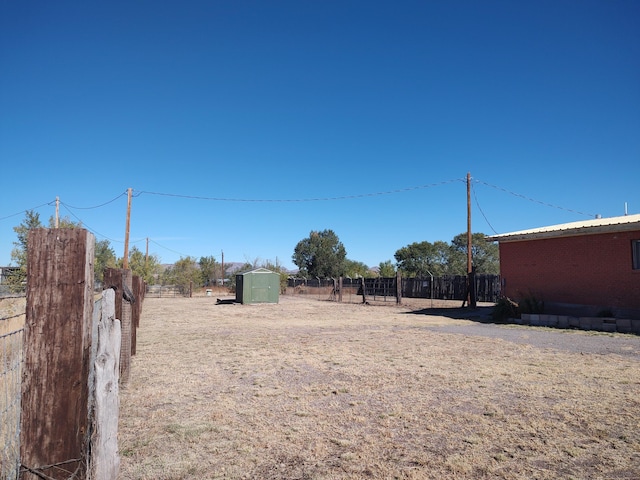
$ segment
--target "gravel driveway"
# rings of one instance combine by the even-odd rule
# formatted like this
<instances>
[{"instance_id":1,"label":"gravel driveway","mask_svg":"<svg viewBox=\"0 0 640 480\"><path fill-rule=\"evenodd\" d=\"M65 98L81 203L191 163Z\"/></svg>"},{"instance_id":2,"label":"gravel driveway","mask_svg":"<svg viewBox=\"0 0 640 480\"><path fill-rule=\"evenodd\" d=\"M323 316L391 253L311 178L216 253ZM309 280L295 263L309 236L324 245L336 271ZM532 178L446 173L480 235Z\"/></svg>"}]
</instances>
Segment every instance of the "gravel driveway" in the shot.
<instances>
[{"instance_id":1,"label":"gravel driveway","mask_svg":"<svg viewBox=\"0 0 640 480\"><path fill-rule=\"evenodd\" d=\"M511 324L501 324L489 323L490 311L485 308L480 308L473 311L462 309L448 310L423 310L415 313L446 316L463 319L471 319L471 323L455 325L441 325L425 327L430 330L447 333L496 338L515 343L524 344L543 349L552 349L567 352L604 355L615 354L640 359L640 336L629 334L616 334L601 332L526 326Z\"/></svg>"},{"instance_id":2,"label":"gravel driveway","mask_svg":"<svg viewBox=\"0 0 640 480\"><path fill-rule=\"evenodd\" d=\"M640 336L632 334L615 334L603 332L566 329L559 329L511 324L496 324L491 321L492 306L485 305L472 310L464 308L429 308L414 310L411 314L438 316L471 321L459 324L437 325L425 327L430 330L446 333L496 338L519 344L523 344L542 349L552 349L565 352L603 355L615 354L640 360Z\"/></svg>"}]
</instances>

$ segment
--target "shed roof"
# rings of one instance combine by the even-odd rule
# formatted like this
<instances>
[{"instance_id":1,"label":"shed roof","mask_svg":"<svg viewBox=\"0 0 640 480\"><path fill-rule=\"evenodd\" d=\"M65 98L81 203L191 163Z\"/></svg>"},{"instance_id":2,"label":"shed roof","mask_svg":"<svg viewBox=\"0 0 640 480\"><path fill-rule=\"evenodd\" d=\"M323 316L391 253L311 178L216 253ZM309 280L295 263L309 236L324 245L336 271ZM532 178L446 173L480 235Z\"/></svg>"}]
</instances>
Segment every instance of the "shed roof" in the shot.
<instances>
[{"instance_id":1,"label":"shed roof","mask_svg":"<svg viewBox=\"0 0 640 480\"><path fill-rule=\"evenodd\" d=\"M277 273L262 267L260 267L255 269L243 272L236 273L238 274L236 275L244 275L254 273Z\"/></svg>"},{"instance_id":2,"label":"shed roof","mask_svg":"<svg viewBox=\"0 0 640 480\"><path fill-rule=\"evenodd\" d=\"M506 242L559 237L586 235L626 231L640 230L640 214L635 214L615 217L599 218L590 220L560 224L495 235L486 237L490 241Z\"/></svg>"}]
</instances>

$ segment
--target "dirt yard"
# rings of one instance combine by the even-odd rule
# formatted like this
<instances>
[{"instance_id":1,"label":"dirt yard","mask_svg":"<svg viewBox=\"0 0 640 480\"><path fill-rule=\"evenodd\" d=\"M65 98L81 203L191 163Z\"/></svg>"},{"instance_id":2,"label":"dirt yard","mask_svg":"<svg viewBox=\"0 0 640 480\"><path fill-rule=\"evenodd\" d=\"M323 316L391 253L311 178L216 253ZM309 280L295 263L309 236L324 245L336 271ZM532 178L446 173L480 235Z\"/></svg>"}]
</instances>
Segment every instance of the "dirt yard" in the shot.
<instances>
[{"instance_id":1,"label":"dirt yard","mask_svg":"<svg viewBox=\"0 0 640 480\"><path fill-rule=\"evenodd\" d=\"M413 312L430 306L414 302L398 307L389 301L385 306L345 304L284 295L277 305L216 305L216 297L145 300L129 384L121 391L120 446L122 479L565 479L640 479L640 337L487 324L444 316L448 310ZM460 309L451 311L452 317L460 316Z\"/></svg>"}]
</instances>

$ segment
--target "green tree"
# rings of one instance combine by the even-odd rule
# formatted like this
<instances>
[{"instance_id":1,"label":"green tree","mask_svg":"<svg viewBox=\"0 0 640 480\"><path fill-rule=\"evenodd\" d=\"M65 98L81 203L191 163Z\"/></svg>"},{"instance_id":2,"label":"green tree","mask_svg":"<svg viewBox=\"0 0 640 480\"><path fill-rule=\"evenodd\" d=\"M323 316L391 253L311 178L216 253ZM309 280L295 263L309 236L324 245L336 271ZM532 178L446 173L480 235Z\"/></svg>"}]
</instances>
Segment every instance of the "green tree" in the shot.
<instances>
[{"instance_id":1,"label":"green tree","mask_svg":"<svg viewBox=\"0 0 640 480\"><path fill-rule=\"evenodd\" d=\"M94 273L95 280L101 283L104 279L104 272L105 268L115 268L117 259L115 253L108 240L96 241L95 248Z\"/></svg>"},{"instance_id":2,"label":"green tree","mask_svg":"<svg viewBox=\"0 0 640 480\"><path fill-rule=\"evenodd\" d=\"M13 242L14 247L11 252L11 261L19 268L16 273L7 278L6 282L13 292L23 291L27 276L27 258L28 236L30 230L36 228L41 228L42 226L38 213L32 210L26 210L24 221L13 229L17 236L17 240Z\"/></svg>"},{"instance_id":3,"label":"green tree","mask_svg":"<svg viewBox=\"0 0 640 480\"><path fill-rule=\"evenodd\" d=\"M499 249L498 245L487 240L485 233L472 233L472 260L478 274L499 274ZM467 233L460 233L452 240L449 263L454 274L463 275L467 275Z\"/></svg>"},{"instance_id":4,"label":"green tree","mask_svg":"<svg viewBox=\"0 0 640 480\"><path fill-rule=\"evenodd\" d=\"M300 275L310 277L318 277L325 278L338 277L344 273L346 254L345 246L339 241L338 237L330 228L322 231L311 231L309 237L302 240L296 245L292 259L295 264L299 267Z\"/></svg>"},{"instance_id":5,"label":"green tree","mask_svg":"<svg viewBox=\"0 0 640 480\"><path fill-rule=\"evenodd\" d=\"M391 260L387 260L379 263L379 276L384 278L395 277L396 275L396 270Z\"/></svg>"},{"instance_id":6,"label":"green tree","mask_svg":"<svg viewBox=\"0 0 640 480\"><path fill-rule=\"evenodd\" d=\"M154 284L156 275L160 270L160 261L156 254L146 255L134 245L129 252L129 257L128 266L134 276L138 276L143 279L146 284ZM120 259L120 264L123 262Z\"/></svg>"},{"instance_id":7,"label":"green tree","mask_svg":"<svg viewBox=\"0 0 640 480\"><path fill-rule=\"evenodd\" d=\"M289 274L279 262L277 257L274 263L269 260L263 263L263 268L270 270L279 274L280 276L280 283L279 281L280 289L280 293L282 294L286 293L286 290L288 283Z\"/></svg>"},{"instance_id":8,"label":"green tree","mask_svg":"<svg viewBox=\"0 0 640 480\"><path fill-rule=\"evenodd\" d=\"M163 275L163 283L165 284L182 286L180 287L187 291L192 281L196 285L200 285L201 274L197 263L194 258L187 256L179 260L165 271Z\"/></svg>"},{"instance_id":9,"label":"green tree","mask_svg":"<svg viewBox=\"0 0 640 480\"><path fill-rule=\"evenodd\" d=\"M213 256L209 256L205 257L200 257L199 264L202 277L202 282L205 286L209 286L215 284L216 280L217 266L217 262Z\"/></svg>"},{"instance_id":10,"label":"green tree","mask_svg":"<svg viewBox=\"0 0 640 480\"><path fill-rule=\"evenodd\" d=\"M366 277L370 276L370 271L368 266L362 262L346 259L344 269L343 275L353 278Z\"/></svg>"},{"instance_id":11,"label":"green tree","mask_svg":"<svg viewBox=\"0 0 640 480\"><path fill-rule=\"evenodd\" d=\"M449 245L445 242L441 241L437 241L433 244L427 241L415 242L396 251L395 256L397 263L398 269L408 276L425 276L430 273L436 276L444 275L447 271L447 259L449 256Z\"/></svg>"},{"instance_id":12,"label":"green tree","mask_svg":"<svg viewBox=\"0 0 640 480\"><path fill-rule=\"evenodd\" d=\"M58 228L82 228L82 222L75 222L71 220L67 215L58 219ZM49 219L49 228L55 228L55 217L51 216Z\"/></svg>"},{"instance_id":13,"label":"green tree","mask_svg":"<svg viewBox=\"0 0 640 480\"><path fill-rule=\"evenodd\" d=\"M21 224L13 228L18 240L13 242L14 247L11 253L11 260L19 267L24 267L26 270L27 256L27 251L28 235L30 230L36 228L40 228L43 226L40 220L38 213L31 210L25 211L25 218Z\"/></svg>"}]
</instances>

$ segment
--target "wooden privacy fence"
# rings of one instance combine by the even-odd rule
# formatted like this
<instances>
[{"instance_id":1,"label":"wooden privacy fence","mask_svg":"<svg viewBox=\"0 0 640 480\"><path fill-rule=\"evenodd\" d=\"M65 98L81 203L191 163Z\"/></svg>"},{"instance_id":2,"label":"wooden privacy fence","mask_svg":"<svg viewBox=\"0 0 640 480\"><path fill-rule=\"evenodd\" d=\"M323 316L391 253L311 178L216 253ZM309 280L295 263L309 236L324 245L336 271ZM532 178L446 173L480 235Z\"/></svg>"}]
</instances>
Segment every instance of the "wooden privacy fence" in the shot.
<instances>
[{"instance_id":1,"label":"wooden privacy fence","mask_svg":"<svg viewBox=\"0 0 640 480\"><path fill-rule=\"evenodd\" d=\"M458 300L463 301L467 295L467 280L469 276L459 276L423 277L402 278L402 296L409 298L430 298L444 300ZM474 283L476 299L481 302L497 302L500 297L500 275L494 275L476 274Z\"/></svg>"},{"instance_id":2,"label":"wooden privacy fence","mask_svg":"<svg viewBox=\"0 0 640 480\"><path fill-rule=\"evenodd\" d=\"M337 279L319 279L289 278L288 287L293 290L293 294L307 294L328 296L340 301L339 293L353 295L363 295L367 298L378 298L397 297L464 301L468 295L467 284L469 277L474 288L475 300L482 302L497 302L500 297L500 275L485 275L476 274L468 276L416 277L407 278L401 277L355 278L344 277Z\"/></svg>"},{"instance_id":3,"label":"wooden privacy fence","mask_svg":"<svg viewBox=\"0 0 640 480\"><path fill-rule=\"evenodd\" d=\"M116 480L119 467L117 432L119 405L119 385L126 383L129 373L130 357L135 348L135 327L139 324L140 304L144 283L133 279L129 270L109 269L105 272L106 288L99 296L94 293L94 236L84 229L32 229L28 238L26 318L24 331L19 460L15 474L6 478L63 480L72 479Z\"/></svg>"}]
</instances>

